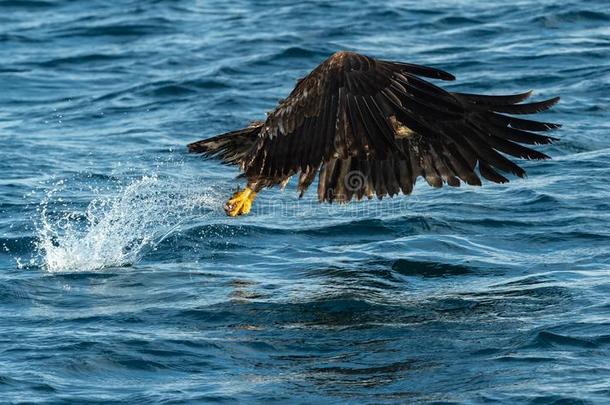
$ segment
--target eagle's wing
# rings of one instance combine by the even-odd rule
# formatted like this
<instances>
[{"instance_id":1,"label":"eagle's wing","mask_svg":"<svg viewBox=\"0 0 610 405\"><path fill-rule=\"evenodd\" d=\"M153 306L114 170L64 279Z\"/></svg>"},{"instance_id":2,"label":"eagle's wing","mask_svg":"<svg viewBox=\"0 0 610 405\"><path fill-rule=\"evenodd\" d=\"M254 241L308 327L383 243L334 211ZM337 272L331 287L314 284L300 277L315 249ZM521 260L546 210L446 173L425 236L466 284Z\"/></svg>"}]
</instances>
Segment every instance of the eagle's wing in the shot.
<instances>
[{"instance_id":1,"label":"eagle's wing","mask_svg":"<svg viewBox=\"0 0 610 405\"><path fill-rule=\"evenodd\" d=\"M410 193L417 177L422 175L431 186L440 187L444 182L457 187L461 180L469 184L480 185L477 169L481 176L495 182L509 181L497 171L509 172L522 177L525 171L503 155L505 154L528 159L547 159L546 155L521 145L549 143L556 139L531 132L558 128L556 124L544 123L511 117L502 114L528 114L546 110L556 103L559 98L528 104L520 104L530 93L505 96L487 96L448 92L424 80L418 76L449 80L455 79L448 73L424 66L380 60L349 52L340 52L333 55L300 81L288 97L267 117L254 144L241 163L248 179L274 179L278 182L300 172L299 189L304 192L320 170L319 199L349 201L352 197L393 195L401 190L406 194ZM360 173L364 185L356 189L349 185L348 173Z\"/></svg>"}]
</instances>

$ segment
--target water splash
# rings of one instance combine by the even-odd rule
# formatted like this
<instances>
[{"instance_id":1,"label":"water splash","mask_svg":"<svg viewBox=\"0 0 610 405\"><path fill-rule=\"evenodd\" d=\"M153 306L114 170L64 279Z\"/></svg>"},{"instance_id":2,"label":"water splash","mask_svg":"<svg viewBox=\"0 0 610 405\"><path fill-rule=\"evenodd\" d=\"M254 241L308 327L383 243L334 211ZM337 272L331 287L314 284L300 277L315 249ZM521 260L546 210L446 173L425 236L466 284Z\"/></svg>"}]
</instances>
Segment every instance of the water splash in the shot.
<instances>
[{"instance_id":1,"label":"water splash","mask_svg":"<svg viewBox=\"0 0 610 405\"><path fill-rule=\"evenodd\" d=\"M62 199L56 196L63 188L64 182L58 183L55 188L48 193L41 204L36 246L39 254L39 265L49 272L93 271L109 267L124 266L136 263L143 255L186 222L210 213L211 207L220 206L220 200L211 189L184 192L176 182L164 180L155 175L140 178L108 195L99 195L90 202L85 211L66 209L65 205L58 213L52 207L52 203L62 203Z\"/></svg>"}]
</instances>

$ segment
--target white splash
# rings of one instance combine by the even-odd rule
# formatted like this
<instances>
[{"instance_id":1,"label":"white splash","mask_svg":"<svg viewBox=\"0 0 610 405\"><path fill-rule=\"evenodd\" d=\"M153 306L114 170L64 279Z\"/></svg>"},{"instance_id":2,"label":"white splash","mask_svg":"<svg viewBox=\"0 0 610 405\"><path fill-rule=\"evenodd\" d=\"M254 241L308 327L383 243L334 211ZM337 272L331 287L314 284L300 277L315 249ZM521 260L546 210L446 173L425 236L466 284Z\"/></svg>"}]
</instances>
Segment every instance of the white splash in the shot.
<instances>
[{"instance_id":1,"label":"white splash","mask_svg":"<svg viewBox=\"0 0 610 405\"><path fill-rule=\"evenodd\" d=\"M49 192L41 205L37 247L42 267L49 272L93 271L108 267L124 266L136 263L149 249L153 248L187 221L201 215L200 207L207 208L207 214L212 206L220 206L210 191L184 192L172 181L162 181L155 175L137 180L125 187L121 187L113 195L99 196L90 203L84 212L73 211L69 212L64 211L59 214L51 213L49 207L51 201L62 203L62 199L54 197L63 184Z\"/></svg>"}]
</instances>

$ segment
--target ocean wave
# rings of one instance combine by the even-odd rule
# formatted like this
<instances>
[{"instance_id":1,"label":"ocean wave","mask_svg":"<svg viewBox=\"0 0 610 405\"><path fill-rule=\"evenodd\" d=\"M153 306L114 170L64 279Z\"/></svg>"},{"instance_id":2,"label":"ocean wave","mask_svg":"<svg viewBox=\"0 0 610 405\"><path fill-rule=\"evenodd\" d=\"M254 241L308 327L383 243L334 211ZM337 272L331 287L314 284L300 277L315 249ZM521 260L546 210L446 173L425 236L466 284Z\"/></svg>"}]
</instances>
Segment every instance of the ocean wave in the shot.
<instances>
[{"instance_id":1,"label":"ocean wave","mask_svg":"<svg viewBox=\"0 0 610 405\"><path fill-rule=\"evenodd\" d=\"M30 9L47 8L51 8L57 5L56 2L51 1L35 0L0 0L0 7L12 8L21 9Z\"/></svg>"},{"instance_id":2,"label":"ocean wave","mask_svg":"<svg viewBox=\"0 0 610 405\"><path fill-rule=\"evenodd\" d=\"M51 35L60 38L70 38L81 37L85 38L96 37L141 37L149 35L165 35L174 33L175 29L171 21L162 17L154 17L156 18L143 19L136 22L118 22L105 24L93 25L89 24L80 26L74 26L70 25L59 28L55 28L50 30Z\"/></svg>"},{"instance_id":3,"label":"ocean wave","mask_svg":"<svg viewBox=\"0 0 610 405\"><path fill-rule=\"evenodd\" d=\"M144 2L0 0L1 83L0 100L0 317L2 365L0 384L3 402L225 402L510 403L607 402L609 369L603 366L609 346L610 207L607 176L610 159L607 85L610 73L608 11L605 2L556 1L505 3L437 1L415 4L398 1L277 2L167 1ZM420 180L411 196L338 206L317 204L315 185L300 201L292 183L284 195L275 189L260 191L250 216L228 219L221 208L242 179L234 180L239 170L186 154L184 144L244 125L273 108L300 77L338 49L439 67L456 74L456 82L433 82L452 91L499 94L535 89L538 100L560 94L562 101L540 119L562 123L557 144L538 147L554 159L545 162L521 161L530 178L503 184L433 190Z\"/></svg>"},{"instance_id":4,"label":"ocean wave","mask_svg":"<svg viewBox=\"0 0 610 405\"><path fill-rule=\"evenodd\" d=\"M109 54L89 53L70 56L66 56L36 63L37 66L45 68L51 68L84 64L89 64L96 65L104 63L109 64L116 63L127 56L123 54Z\"/></svg>"},{"instance_id":5,"label":"ocean wave","mask_svg":"<svg viewBox=\"0 0 610 405\"><path fill-rule=\"evenodd\" d=\"M606 12L589 10L570 10L565 12L549 13L544 16L536 16L531 19L532 22L540 23L547 27L557 28L559 24L563 23L586 22L591 22L596 23L604 21L610 21L610 14Z\"/></svg>"},{"instance_id":6,"label":"ocean wave","mask_svg":"<svg viewBox=\"0 0 610 405\"><path fill-rule=\"evenodd\" d=\"M436 277L459 276L473 273L475 270L470 267L462 265L446 263L431 262L417 261L413 260L399 259L392 264L391 269L400 274L410 276Z\"/></svg>"}]
</instances>

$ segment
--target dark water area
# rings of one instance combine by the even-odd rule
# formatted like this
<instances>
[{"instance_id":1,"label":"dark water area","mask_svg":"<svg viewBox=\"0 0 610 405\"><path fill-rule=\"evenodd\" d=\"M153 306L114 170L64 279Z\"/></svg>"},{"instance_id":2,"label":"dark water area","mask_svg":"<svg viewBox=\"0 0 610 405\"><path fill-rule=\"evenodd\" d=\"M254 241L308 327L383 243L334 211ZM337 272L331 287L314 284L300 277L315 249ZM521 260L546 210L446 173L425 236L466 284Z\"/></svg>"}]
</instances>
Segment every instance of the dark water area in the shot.
<instances>
[{"instance_id":1,"label":"dark water area","mask_svg":"<svg viewBox=\"0 0 610 405\"><path fill-rule=\"evenodd\" d=\"M482 403L580 404L610 403L610 1L423 2L138 1L0 0L0 363L0 403L200 403L204 402L355 403ZM185 144L262 119L300 78L333 52L343 49L438 67L456 74L458 81L441 84L449 90L501 94L534 89L537 101L560 94L562 102L539 118L563 124L557 144L541 147L553 160L523 163L529 176L503 185L434 189L419 181L412 196L339 206L317 205L314 190L299 201L294 185L261 193L250 216L229 220L220 209L237 184L235 169L185 154Z\"/></svg>"}]
</instances>

